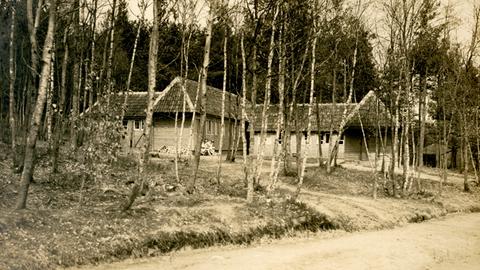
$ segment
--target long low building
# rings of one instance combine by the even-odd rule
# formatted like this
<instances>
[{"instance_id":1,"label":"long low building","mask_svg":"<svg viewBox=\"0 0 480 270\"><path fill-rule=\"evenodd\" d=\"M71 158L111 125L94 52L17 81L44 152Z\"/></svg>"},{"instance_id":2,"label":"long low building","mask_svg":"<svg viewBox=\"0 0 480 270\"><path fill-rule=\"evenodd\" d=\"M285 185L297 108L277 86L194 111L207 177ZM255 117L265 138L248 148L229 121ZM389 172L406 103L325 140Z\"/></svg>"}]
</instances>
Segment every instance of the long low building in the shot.
<instances>
[{"instance_id":1,"label":"long low building","mask_svg":"<svg viewBox=\"0 0 480 270\"><path fill-rule=\"evenodd\" d=\"M353 160L366 160L368 151L370 158L374 155L377 142L381 149L381 140L376 138L377 129L381 129L386 152L391 152L391 137L389 133L385 142L385 127L389 127L391 122L386 108L373 92L369 92L359 103L339 103L333 104L331 103L314 105L310 117L308 117L308 104L299 104L292 115L298 114L298 125L295 124L295 116L293 116L290 122L291 132L291 138L290 145L292 153L296 153L296 135L301 136L302 146L306 145L307 124L309 119L311 126L311 137L310 144L306 150L309 157L318 157L321 148L322 157L326 157L329 150L330 143L336 141L338 137L340 124L344 117L346 122L343 134L339 142L338 157ZM284 143L281 138L277 138L276 134L278 115L278 105L270 105L267 112L268 121L266 127L266 142L263 150L265 156L272 156L275 143L279 144ZM254 140L253 153L258 153L261 136L261 121L263 105L257 105L255 112L254 119L255 136ZM284 116L286 120L289 109L286 109ZM366 145L364 138L364 133L366 138Z\"/></svg>"}]
</instances>

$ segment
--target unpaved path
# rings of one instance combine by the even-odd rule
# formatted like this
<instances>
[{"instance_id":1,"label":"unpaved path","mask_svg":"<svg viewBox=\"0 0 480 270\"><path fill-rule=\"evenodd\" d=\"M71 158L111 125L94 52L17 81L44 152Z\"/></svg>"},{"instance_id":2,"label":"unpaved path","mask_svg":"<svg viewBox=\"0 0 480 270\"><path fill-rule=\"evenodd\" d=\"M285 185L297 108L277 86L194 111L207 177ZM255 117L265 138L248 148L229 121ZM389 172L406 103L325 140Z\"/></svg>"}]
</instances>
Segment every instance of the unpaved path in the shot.
<instances>
[{"instance_id":1,"label":"unpaved path","mask_svg":"<svg viewBox=\"0 0 480 270\"><path fill-rule=\"evenodd\" d=\"M88 267L88 269L104 270L111 269L125 270L180 269L318 269L410 269L445 270L449 269L476 270L480 269L480 213L464 215L451 215L446 218L419 224L413 224L391 230L346 234L337 238L326 239L316 238L293 241L281 241L255 247L239 248L216 248L204 250L183 251L160 257L143 260L132 260L106 265L102 265L95 268Z\"/></svg>"},{"instance_id":2,"label":"unpaved path","mask_svg":"<svg viewBox=\"0 0 480 270\"><path fill-rule=\"evenodd\" d=\"M442 170L438 168L424 167L415 173L415 176L422 179L426 179L434 181L441 181ZM368 161L364 161L340 160L339 165L345 168L350 169L361 171L373 171L372 164ZM463 175L448 169L447 179L446 183L451 183L459 185L463 185L464 182ZM395 167L395 174L402 175L403 172L401 167ZM475 181L474 175L469 175L469 181ZM381 170L381 166L380 161L377 167L378 172ZM387 159L386 168L388 168L389 164Z\"/></svg>"}]
</instances>

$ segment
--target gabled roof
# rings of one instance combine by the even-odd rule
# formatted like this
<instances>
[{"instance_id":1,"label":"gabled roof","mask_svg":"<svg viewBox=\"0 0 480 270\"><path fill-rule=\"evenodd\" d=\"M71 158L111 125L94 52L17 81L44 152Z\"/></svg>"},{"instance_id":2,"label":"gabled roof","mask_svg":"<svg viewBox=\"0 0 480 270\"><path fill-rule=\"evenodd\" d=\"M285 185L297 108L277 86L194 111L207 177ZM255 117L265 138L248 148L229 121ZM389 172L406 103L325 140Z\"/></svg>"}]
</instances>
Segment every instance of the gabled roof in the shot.
<instances>
[{"instance_id":1,"label":"gabled roof","mask_svg":"<svg viewBox=\"0 0 480 270\"><path fill-rule=\"evenodd\" d=\"M177 76L163 91L155 93L154 109L154 113L164 113L183 112L184 95L185 97L185 112L193 112L195 107L194 105L199 84L197 82L190 80L185 80L185 91L183 88L183 78ZM140 117L145 117L145 113L148 95L148 92L133 92L128 94L127 107L125 117L129 118ZM222 90L207 85L207 91L206 95L207 99L207 103L206 110L207 114L215 116L221 116ZM225 98L225 117L233 118L235 115L239 114L239 103L240 101L237 95L227 92ZM118 95L115 99L122 99L118 102L123 102L124 95ZM198 103L200 99L198 96Z\"/></svg>"},{"instance_id":2,"label":"gabled roof","mask_svg":"<svg viewBox=\"0 0 480 270\"><path fill-rule=\"evenodd\" d=\"M129 92L131 93L128 93L126 112L125 110L125 116L126 118L137 117L145 117L146 115L146 106L148 98L148 92ZM116 98L117 99L121 102L123 102L124 97L125 98L123 94L121 95L117 95ZM155 99L161 94L157 91L154 96Z\"/></svg>"},{"instance_id":3,"label":"gabled roof","mask_svg":"<svg viewBox=\"0 0 480 270\"><path fill-rule=\"evenodd\" d=\"M383 103L377 97L371 90L360 103L338 103L334 104L330 103L326 103L315 105L312 109L312 113L310 117L311 131L328 131L332 125L334 131L338 128L344 116L348 118L345 127L360 127L361 123L365 127L377 127L377 100L378 102L378 119L381 127L390 126L390 120L388 112ZM275 131L278 117L278 105L270 105L267 112L268 118L267 131ZM308 110L309 104L299 104L296 109L299 116L300 129L304 130L307 128ZM255 131L261 131L261 120L263 105L257 105L255 112ZM318 113L320 125L317 124L317 111ZM289 108L285 108L285 115L288 114ZM358 111L354 111L357 107ZM294 120L292 118L292 126Z\"/></svg>"},{"instance_id":4,"label":"gabled roof","mask_svg":"<svg viewBox=\"0 0 480 270\"><path fill-rule=\"evenodd\" d=\"M194 105L197 98L197 92L199 89L199 84L192 80L185 80L185 89L183 89L183 85L184 79L180 77L176 77L161 93L155 102L154 107L154 112L181 112L183 109L183 97L186 96L186 101L185 112L194 112ZM222 90L207 85L206 96L207 100L206 113L210 115L221 116L222 94ZM240 101L237 95L227 92L225 98L225 117L232 117L239 113L239 103ZM200 102L200 97L198 97L198 102Z\"/></svg>"}]
</instances>

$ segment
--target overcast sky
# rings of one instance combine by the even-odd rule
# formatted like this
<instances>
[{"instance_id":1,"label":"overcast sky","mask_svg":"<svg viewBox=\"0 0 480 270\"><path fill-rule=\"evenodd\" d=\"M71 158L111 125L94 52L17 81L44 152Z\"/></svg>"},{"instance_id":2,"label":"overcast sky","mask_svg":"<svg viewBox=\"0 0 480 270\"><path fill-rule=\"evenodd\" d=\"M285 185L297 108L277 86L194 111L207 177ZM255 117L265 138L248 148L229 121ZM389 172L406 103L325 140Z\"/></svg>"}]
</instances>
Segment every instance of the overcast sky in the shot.
<instances>
[{"instance_id":1,"label":"overcast sky","mask_svg":"<svg viewBox=\"0 0 480 270\"><path fill-rule=\"evenodd\" d=\"M452 32L452 38L458 39L458 41L464 42L470 38L470 36L472 25L472 9L475 3L480 5L480 0L440 0L442 6L441 9L443 11L446 5L449 5L453 7L453 16L457 18L457 22ZM370 11L366 13L366 19L370 21L369 25L380 24L376 27L381 27L381 19L383 14L380 6L383 0L373 0L369 7ZM130 14L134 17L139 15L140 11L138 7L137 0L130 0L129 3ZM207 8L203 2L205 0L198 0L199 4L198 3L199 9L205 10L202 12L198 10L196 11L204 14L206 13L205 9ZM152 19L152 9L151 4L147 11L147 18ZM198 20L202 21L202 15L201 13ZM151 3L151 0L145 0L148 1ZM364 0L363 2L368 2Z\"/></svg>"},{"instance_id":2,"label":"overcast sky","mask_svg":"<svg viewBox=\"0 0 480 270\"><path fill-rule=\"evenodd\" d=\"M455 23L452 28L451 37L454 41L458 41L465 46L470 38L473 25L472 11L475 4L480 5L480 0L440 0L441 4L440 10L443 18L446 5L452 6L452 16L456 18ZM366 3L370 1L368 5L368 9L365 13L364 18L368 25L374 33L377 33L380 37L376 44L381 41L381 37L384 36L383 21L383 17L384 15L381 7L383 1L387 1L389 0L362 0L362 3ZM207 7L204 2L206 0L198 0L199 3L197 8L198 20L202 25L206 19L202 18L205 16ZM128 1L131 16L134 18L140 14L137 2L138 0ZM147 19L151 20L152 16L152 7L150 6L146 13ZM358 0L347 0L347 2L355 2ZM228 0L232 2L237 0ZM151 3L151 0L145 0L148 1Z\"/></svg>"}]
</instances>

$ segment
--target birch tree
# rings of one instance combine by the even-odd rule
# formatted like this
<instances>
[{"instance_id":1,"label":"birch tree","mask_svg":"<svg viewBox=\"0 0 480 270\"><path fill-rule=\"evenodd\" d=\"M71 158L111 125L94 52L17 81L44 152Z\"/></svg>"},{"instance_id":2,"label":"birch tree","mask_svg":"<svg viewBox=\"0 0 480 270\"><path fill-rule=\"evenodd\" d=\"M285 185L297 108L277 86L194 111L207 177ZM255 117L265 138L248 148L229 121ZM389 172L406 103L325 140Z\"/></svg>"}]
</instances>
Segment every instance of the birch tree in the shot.
<instances>
[{"instance_id":1,"label":"birch tree","mask_svg":"<svg viewBox=\"0 0 480 270\"><path fill-rule=\"evenodd\" d=\"M270 183L268 187L268 191L272 191L275 187L278 177L281 161L281 157L282 149L278 149L280 144L282 144L282 137L284 140L284 131L282 131L284 124L284 106L285 86L286 54L285 55L286 48L285 39L283 33L283 28L285 28L285 23L283 19L282 25L279 30L279 44L278 48L279 54L279 63L278 72L279 76L278 83L278 94L279 98L277 120L276 126L276 130L273 153L272 157L270 173Z\"/></svg>"},{"instance_id":2,"label":"birch tree","mask_svg":"<svg viewBox=\"0 0 480 270\"><path fill-rule=\"evenodd\" d=\"M315 65L316 59L315 57L317 40L316 32L313 38L312 45L312 54L310 74L310 84L309 101L307 117L307 122L306 139L305 146L303 149L301 167L300 172L298 178L298 182L295 197L299 196L301 188L303 184L305 169L308 157L307 150L309 148L311 141L311 125L312 111L314 103L315 78ZM316 28L316 24L314 21L314 31Z\"/></svg>"},{"instance_id":3,"label":"birch tree","mask_svg":"<svg viewBox=\"0 0 480 270\"><path fill-rule=\"evenodd\" d=\"M141 29L143 26L144 22L145 12L148 6L145 0L141 0L141 1L138 5L141 11L141 13L138 19L138 26L137 31L135 37L133 50L130 62L130 65L126 84L126 88L123 94L124 94L124 99L122 107L122 112L121 119L123 119L127 107L128 101L128 96L130 93L130 87L131 79L134 67L138 41L140 36Z\"/></svg>"},{"instance_id":4,"label":"birch tree","mask_svg":"<svg viewBox=\"0 0 480 270\"><path fill-rule=\"evenodd\" d=\"M162 6L164 0L153 0L153 22L152 31L150 37L148 67L148 94L146 112L146 118L142 136L144 138L138 165L139 174L132 189L127 202L123 208L123 210L129 210L136 198L140 193L143 188L144 182L143 172L149 159L151 145L150 134L152 127L153 111L156 83L157 62L158 50L159 28L160 13L159 10Z\"/></svg>"},{"instance_id":5,"label":"birch tree","mask_svg":"<svg viewBox=\"0 0 480 270\"><path fill-rule=\"evenodd\" d=\"M21 176L21 180L16 205L16 209L20 210L26 208L27 199L29 186L33 175L35 163L34 158L34 153L45 102L48 83L50 75L52 48L55 34L56 14L56 0L52 0L50 3L49 12L48 26L45 40L42 52L42 67L40 75L40 80L37 98L31 120L26 145L23 170Z\"/></svg>"},{"instance_id":6,"label":"birch tree","mask_svg":"<svg viewBox=\"0 0 480 270\"><path fill-rule=\"evenodd\" d=\"M15 100L15 82L16 78L15 59L15 48L14 44L15 38L15 32L16 16L15 18L16 10L16 1L14 0L10 2L11 6L11 20L10 29L9 52L9 117L11 140L12 160L12 164L15 169L17 163L16 146L16 136L17 138L16 129L16 123ZM1 99L0 102L4 102Z\"/></svg>"},{"instance_id":7,"label":"birch tree","mask_svg":"<svg viewBox=\"0 0 480 270\"><path fill-rule=\"evenodd\" d=\"M209 4L209 11L207 20L205 45L204 48L203 63L201 71L200 90L200 104L196 104L197 107L200 114L200 118L199 123L196 129L196 138L195 142L193 172L192 178L187 187L187 192L192 193L195 188L196 181L200 160L201 145L203 141L204 137L204 133L206 118L206 113L207 99L206 95L207 89L207 83L208 67L210 60L210 50L212 31L214 15L214 9L216 5L216 0L211 0Z\"/></svg>"},{"instance_id":8,"label":"birch tree","mask_svg":"<svg viewBox=\"0 0 480 270\"><path fill-rule=\"evenodd\" d=\"M64 30L63 43L63 57L61 65L60 94L56 111L55 116L54 138L52 150L53 148L52 173L58 173L58 163L60 143L62 139L63 135L63 131L65 119L65 107L67 91L67 72L69 56L68 32L68 27Z\"/></svg>"},{"instance_id":9,"label":"birch tree","mask_svg":"<svg viewBox=\"0 0 480 270\"><path fill-rule=\"evenodd\" d=\"M267 133L268 116L267 112L270 105L271 86L272 80L272 66L274 54L274 50L276 29L276 22L279 11L278 3L274 8L274 13L272 21L272 26L270 40L267 62L267 69L264 101L261 118L262 120L260 135L260 140L258 148L259 150L255 161L253 165L253 170L252 174L255 183L259 183L260 176L263 163L263 158L266 139Z\"/></svg>"},{"instance_id":10,"label":"birch tree","mask_svg":"<svg viewBox=\"0 0 480 270\"><path fill-rule=\"evenodd\" d=\"M222 93L221 116L221 123L220 128L219 145L218 156L219 156L218 160L217 177L217 182L219 185L220 181L221 175L222 155L223 141L225 129L225 102L227 83L227 54L228 34L228 30L225 26L224 44L223 48L224 64L223 80L222 87ZM246 144L246 139L245 142ZM245 151L246 153L246 148Z\"/></svg>"}]
</instances>

